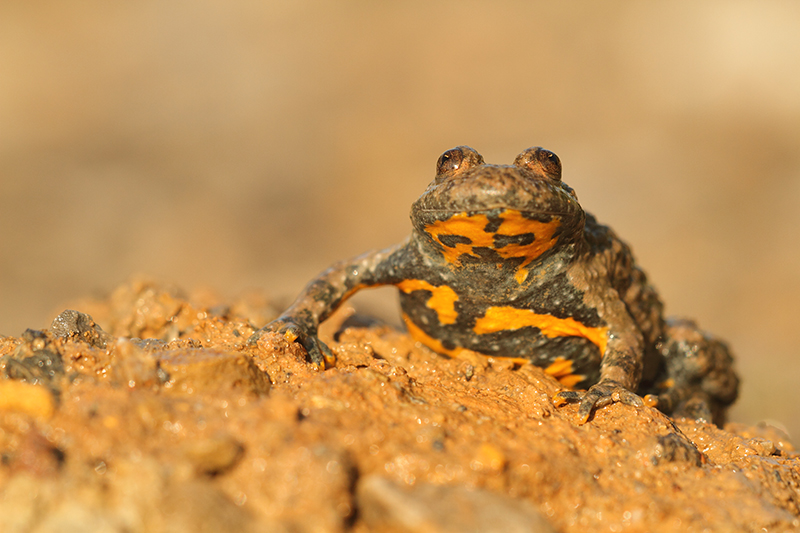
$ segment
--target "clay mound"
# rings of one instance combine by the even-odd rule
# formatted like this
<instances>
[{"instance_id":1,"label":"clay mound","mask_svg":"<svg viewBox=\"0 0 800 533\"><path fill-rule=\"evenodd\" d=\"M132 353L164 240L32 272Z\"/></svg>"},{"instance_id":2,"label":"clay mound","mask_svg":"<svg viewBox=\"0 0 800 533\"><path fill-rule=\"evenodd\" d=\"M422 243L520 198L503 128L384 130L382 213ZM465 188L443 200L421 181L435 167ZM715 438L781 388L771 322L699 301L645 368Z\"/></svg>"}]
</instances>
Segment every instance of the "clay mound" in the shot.
<instances>
[{"instance_id":1,"label":"clay mound","mask_svg":"<svg viewBox=\"0 0 800 533\"><path fill-rule=\"evenodd\" d=\"M107 300L84 303L58 316L49 330L27 331L20 338L0 337L0 532L110 531L131 532L230 531L429 531L674 531L678 530L789 531L800 527L800 461L785 437L772 428L716 427L707 423L670 419L654 409L612 405L599 410L586 426L574 425L575 406L555 409L550 399L560 385L536 367L476 356L447 360L418 345L407 336L386 326L344 327L333 318L323 337L339 353L337 367L320 373L305 363L302 348L269 335L252 347L246 339L277 312L255 294L227 304L201 291L186 297L173 288L136 280L117 289Z\"/></svg>"}]
</instances>

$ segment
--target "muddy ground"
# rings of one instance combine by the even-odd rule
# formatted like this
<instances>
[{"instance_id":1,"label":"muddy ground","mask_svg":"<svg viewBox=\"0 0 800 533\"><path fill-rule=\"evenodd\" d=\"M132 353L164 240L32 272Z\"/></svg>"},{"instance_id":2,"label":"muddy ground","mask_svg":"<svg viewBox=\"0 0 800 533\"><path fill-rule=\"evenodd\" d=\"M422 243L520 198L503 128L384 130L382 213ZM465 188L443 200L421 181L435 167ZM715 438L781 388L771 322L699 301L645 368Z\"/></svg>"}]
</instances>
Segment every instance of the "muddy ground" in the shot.
<instances>
[{"instance_id":1,"label":"muddy ground","mask_svg":"<svg viewBox=\"0 0 800 533\"><path fill-rule=\"evenodd\" d=\"M401 331L340 313L328 322L322 335L338 353L337 367L320 373L305 362L302 349L275 336L266 336L255 346L246 345L251 333L279 311L255 292L226 302L203 290L185 295L175 288L138 279L119 287L105 299L76 303L79 312L62 312L49 329L0 339L0 507L0 530L7 533L80 531L103 532L260 531L296 532L441 531L790 531L800 527L800 458L784 435L772 427L713 426L707 423L671 419L653 409L614 405L600 409L587 425L574 424L575 406L556 409L550 400L560 384L537 368L478 356L446 359L419 345Z\"/></svg>"}]
</instances>

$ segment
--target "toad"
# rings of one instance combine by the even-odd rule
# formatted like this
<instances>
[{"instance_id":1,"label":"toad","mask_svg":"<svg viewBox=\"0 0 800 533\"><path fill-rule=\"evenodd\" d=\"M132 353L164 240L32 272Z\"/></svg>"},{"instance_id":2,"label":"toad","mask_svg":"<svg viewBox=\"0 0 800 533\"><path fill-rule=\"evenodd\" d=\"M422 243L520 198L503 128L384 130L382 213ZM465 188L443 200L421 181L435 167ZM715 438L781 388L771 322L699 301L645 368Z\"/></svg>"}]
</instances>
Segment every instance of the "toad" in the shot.
<instances>
[{"instance_id":1,"label":"toad","mask_svg":"<svg viewBox=\"0 0 800 533\"><path fill-rule=\"evenodd\" d=\"M586 423L595 410L616 401L634 406L655 405L665 413L723 422L726 408L737 398L738 382L726 344L700 331L691 320L664 319L662 302L643 271L635 263L629 246L582 208L573 189L563 182L561 160L552 152L535 146L522 152L510 166L489 164L473 149L463 145L443 153L436 164L436 177L411 208L412 233L403 243L337 263L310 282L291 307L257 333L275 332L304 345L311 362L323 369L336 361L332 350L317 338L317 328L347 297L366 287L394 285L399 291L403 319L410 335L433 351L456 358L463 350L535 364L557 379L564 389L552 398L557 407L577 401L577 423Z\"/></svg>"}]
</instances>

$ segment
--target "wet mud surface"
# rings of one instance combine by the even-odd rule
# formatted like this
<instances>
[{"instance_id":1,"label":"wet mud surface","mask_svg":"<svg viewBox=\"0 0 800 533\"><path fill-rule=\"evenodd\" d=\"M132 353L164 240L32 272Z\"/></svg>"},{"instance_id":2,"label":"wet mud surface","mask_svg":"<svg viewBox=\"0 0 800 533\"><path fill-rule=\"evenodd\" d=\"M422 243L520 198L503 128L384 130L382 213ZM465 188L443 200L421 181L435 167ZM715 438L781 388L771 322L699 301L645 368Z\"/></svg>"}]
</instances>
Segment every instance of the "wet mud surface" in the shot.
<instances>
[{"instance_id":1,"label":"wet mud surface","mask_svg":"<svg viewBox=\"0 0 800 533\"><path fill-rule=\"evenodd\" d=\"M560 384L535 367L468 354L453 360L438 356L388 326L334 316L320 334L338 354L337 367L320 373L307 364L302 348L274 335L248 346L249 335L280 311L256 293L228 302L202 291L185 294L172 287L136 280L117 288L107 299L73 304L79 312L62 312L50 328L0 340L0 532L110 531L129 532L234 531L321 532L418 531L790 531L800 528L800 458L784 434L772 427L715 426L690 420L668 418L656 410L616 404L600 409L585 426L575 425L575 405L556 409L551 400Z\"/></svg>"}]
</instances>

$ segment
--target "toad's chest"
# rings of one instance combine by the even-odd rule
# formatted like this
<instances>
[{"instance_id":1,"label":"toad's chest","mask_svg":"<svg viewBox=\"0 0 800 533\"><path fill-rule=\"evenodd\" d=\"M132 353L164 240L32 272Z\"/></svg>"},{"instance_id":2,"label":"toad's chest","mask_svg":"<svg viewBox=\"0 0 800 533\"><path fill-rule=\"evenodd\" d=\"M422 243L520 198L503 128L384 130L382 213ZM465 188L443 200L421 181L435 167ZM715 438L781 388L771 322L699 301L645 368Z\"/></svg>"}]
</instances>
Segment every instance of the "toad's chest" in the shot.
<instances>
[{"instance_id":1,"label":"toad's chest","mask_svg":"<svg viewBox=\"0 0 800 533\"><path fill-rule=\"evenodd\" d=\"M608 328L600 318L596 310L586 305L582 293L570 284L566 276L559 276L542 285L529 287L510 298L500 287L493 291L492 283L485 280L454 279L449 283L412 278L395 283L399 290L403 317L410 334L416 339L435 351L453 356L466 349L492 356L517 358L530 361L539 366L548 367L560 361L569 362L569 374L582 376L566 384L571 386L589 376L594 377L607 342Z\"/></svg>"}]
</instances>

